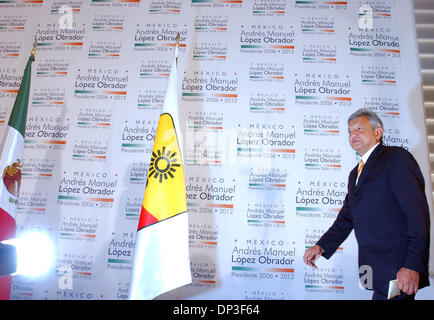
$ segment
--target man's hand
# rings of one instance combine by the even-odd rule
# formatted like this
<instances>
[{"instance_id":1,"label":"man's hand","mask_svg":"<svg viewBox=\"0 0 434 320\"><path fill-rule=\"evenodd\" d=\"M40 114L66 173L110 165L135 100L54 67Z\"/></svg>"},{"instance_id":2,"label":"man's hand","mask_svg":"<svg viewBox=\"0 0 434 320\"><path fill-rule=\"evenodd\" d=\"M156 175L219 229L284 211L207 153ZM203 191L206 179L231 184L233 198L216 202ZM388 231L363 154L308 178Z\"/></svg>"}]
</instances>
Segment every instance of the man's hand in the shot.
<instances>
[{"instance_id":1,"label":"man's hand","mask_svg":"<svg viewBox=\"0 0 434 320\"><path fill-rule=\"evenodd\" d=\"M306 251L303 258L305 263L308 265L312 267L317 268L315 261L322 255L323 251L323 249L318 245L314 245Z\"/></svg>"},{"instance_id":2,"label":"man's hand","mask_svg":"<svg viewBox=\"0 0 434 320\"><path fill-rule=\"evenodd\" d=\"M397 274L398 284L398 288L402 291L408 295L412 295L417 293L418 289L419 281L420 276L419 273L413 270L406 268L402 267Z\"/></svg>"}]
</instances>

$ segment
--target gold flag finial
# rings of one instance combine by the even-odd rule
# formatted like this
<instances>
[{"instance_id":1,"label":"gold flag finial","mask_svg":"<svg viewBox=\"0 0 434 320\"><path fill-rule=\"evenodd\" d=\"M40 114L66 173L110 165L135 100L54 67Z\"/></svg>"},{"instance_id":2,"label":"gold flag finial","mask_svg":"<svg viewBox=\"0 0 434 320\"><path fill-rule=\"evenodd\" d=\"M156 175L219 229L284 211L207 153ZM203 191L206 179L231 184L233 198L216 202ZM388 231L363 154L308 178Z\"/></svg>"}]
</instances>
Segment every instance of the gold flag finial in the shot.
<instances>
[{"instance_id":1,"label":"gold flag finial","mask_svg":"<svg viewBox=\"0 0 434 320\"><path fill-rule=\"evenodd\" d=\"M36 49L38 45L37 41L35 40L34 44L33 42L33 46L32 50L31 55L34 57L36 53Z\"/></svg>"},{"instance_id":2,"label":"gold flag finial","mask_svg":"<svg viewBox=\"0 0 434 320\"><path fill-rule=\"evenodd\" d=\"M180 38L180 34L178 31L176 38L175 50L176 60L176 65L178 62L178 54L179 42Z\"/></svg>"},{"instance_id":3,"label":"gold flag finial","mask_svg":"<svg viewBox=\"0 0 434 320\"><path fill-rule=\"evenodd\" d=\"M178 31L176 38L176 46L179 47L180 34Z\"/></svg>"}]
</instances>

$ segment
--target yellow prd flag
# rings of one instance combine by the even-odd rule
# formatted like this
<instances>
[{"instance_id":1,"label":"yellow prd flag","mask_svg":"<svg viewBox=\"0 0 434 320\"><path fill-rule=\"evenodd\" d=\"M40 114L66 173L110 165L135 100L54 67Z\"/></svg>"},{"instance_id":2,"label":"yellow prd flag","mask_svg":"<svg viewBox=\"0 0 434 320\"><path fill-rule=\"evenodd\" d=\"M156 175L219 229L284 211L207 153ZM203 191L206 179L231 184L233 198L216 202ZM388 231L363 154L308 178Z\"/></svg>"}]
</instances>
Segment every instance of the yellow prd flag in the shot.
<instances>
[{"instance_id":1,"label":"yellow prd flag","mask_svg":"<svg viewBox=\"0 0 434 320\"><path fill-rule=\"evenodd\" d=\"M129 299L152 299L161 294L190 283L191 279L188 239L188 222L185 181L180 144L178 113L177 74L176 62L178 45L172 66L166 95L156 134L138 228L129 294Z\"/></svg>"},{"instance_id":2,"label":"yellow prd flag","mask_svg":"<svg viewBox=\"0 0 434 320\"><path fill-rule=\"evenodd\" d=\"M160 115L152 156L148 173L148 179L139 224L139 229L173 216L187 211L185 185L185 181L180 150L178 145L176 133L171 115L166 113Z\"/></svg>"}]
</instances>

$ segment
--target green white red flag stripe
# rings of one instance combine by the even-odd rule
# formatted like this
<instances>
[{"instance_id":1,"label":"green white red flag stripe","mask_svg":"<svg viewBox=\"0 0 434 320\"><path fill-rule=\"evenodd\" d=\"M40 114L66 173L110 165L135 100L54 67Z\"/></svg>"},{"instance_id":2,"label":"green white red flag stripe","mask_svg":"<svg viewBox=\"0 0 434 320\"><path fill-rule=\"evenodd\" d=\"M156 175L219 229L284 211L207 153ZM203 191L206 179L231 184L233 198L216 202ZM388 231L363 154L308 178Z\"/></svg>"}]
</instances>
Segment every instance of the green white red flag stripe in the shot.
<instances>
[{"instance_id":1,"label":"green white red flag stripe","mask_svg":"<svg viewBox=\"0 0 434 320\"><path fill-rule=\"evenodd\" d=\"M16 222L15 219L16 210L21 184L21 171L24 148L24 138L30 89L31 69L31 64L34 60L33 52L32 55L28 60L19 90L15 100L7 126L3 130L0 140L0 168L1 172L0 191L0 242L15 237ZM7 275L0 278L0 300L8 300L10 295L10 291L12 275Z\"/></svg>"}]
</instances>

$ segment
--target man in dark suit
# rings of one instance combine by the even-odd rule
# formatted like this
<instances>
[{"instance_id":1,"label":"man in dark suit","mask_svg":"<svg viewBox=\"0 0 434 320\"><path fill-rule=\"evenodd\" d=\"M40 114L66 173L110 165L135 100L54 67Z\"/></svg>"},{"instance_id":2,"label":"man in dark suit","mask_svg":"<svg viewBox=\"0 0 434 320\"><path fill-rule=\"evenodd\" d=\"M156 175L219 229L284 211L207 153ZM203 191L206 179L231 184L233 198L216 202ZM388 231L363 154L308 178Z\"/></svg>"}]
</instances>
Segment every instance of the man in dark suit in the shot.
<instances>
[{"instance_id":1,"label":"man in dark suit","mask_svg":"<svg viewBox=\"0 0 434 320\"><path fill-rule=\"evenodd\" d=\"M322 256L329 259L353 229L358 243L359 267L368 266L372 272L372 287L374 291L372 299L376 300L387 299L389 281L397 279L401 294L396 299L413 299L418 289L429 285L428 276L429 242L430 223L428 206L424 188L424 179L417 163L413 156L403 148L382 145L383 127L381 119L373 112L368 109L360 109L348 118L349 143L352 148L359 153L363 162L351 171L348 181L348 191L343 206L333 224L314 246L305 251L304 261L308 266L316 267L315 260Z\"/></svg>"}]
</instances>

